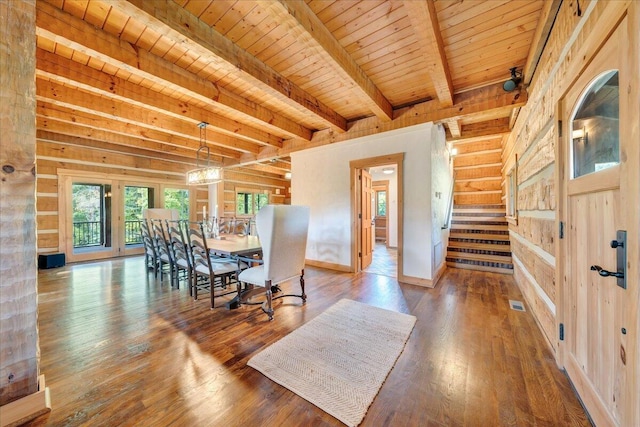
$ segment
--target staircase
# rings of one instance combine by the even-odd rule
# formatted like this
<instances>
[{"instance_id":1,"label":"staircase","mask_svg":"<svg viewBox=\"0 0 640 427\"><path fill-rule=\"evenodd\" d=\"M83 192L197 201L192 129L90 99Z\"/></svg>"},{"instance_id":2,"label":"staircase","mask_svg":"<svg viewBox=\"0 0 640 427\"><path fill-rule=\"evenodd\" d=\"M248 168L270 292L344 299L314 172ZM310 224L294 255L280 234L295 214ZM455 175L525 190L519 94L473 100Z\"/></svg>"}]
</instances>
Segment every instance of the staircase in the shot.
<instances>
[{"instance_id":1,"label":"staircase","mask_svg":"<svg viewBox=\"0 0 640 427\"><path fill-rule=\"evenodd\" d=\"M452 143L459 153L453 159L453 166L455 173L452 216L446 261L448 267L478 270L508 274L513 273L508 226L505 216L506 211L503 202L501 157L503 136L476 138Z\"/></svg>"},{"instance_id":2,"label":"staircase","mask_svg":"<svg viewBox=\"0 0 640 427\"><path fill-rule=\"evenodd\" d=\"M510 248L508 225L505 218L505 207L501 205L455 205L453 209L446 262L449 267L477 270L509 274L513 274L513 267Z\"/></svg>"}]
</instances>

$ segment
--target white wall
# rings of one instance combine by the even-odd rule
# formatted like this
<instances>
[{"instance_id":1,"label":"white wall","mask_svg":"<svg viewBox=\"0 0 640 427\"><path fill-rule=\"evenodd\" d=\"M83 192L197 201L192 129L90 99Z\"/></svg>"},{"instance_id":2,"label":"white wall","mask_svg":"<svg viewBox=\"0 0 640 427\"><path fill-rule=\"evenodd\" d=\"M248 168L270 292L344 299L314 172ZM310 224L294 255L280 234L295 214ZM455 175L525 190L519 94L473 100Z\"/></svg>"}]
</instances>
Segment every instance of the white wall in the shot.
<instances>
[{"instance_id":1,"label":"white wall","mask_svg":"<svg viewBox=\"0 0 640 427\"><path fill-rule=\"evenodd\" d=\"M387 204L387 225L389 236L389 242L386 244L390 247L397 247L398 243L397 226L398 221L397 192L397 170L392 174L388 175L381 172L371 172L373 182L374 181L389 181L388 187Z\"/></svg>"},{"instance_id":2,"label":"white wall","mask_svg":"<svg viewBox=\"0 0 640 427\"><path fill-rule=\"evenodd\" d=\"M448 228L443 230L442 227L445 224L451 195L451 188L453 184L452 177L452 167L449 154L445 140L444 129L439 125L435 131L440 134L435 137L431 146L431 163L432 169L431 190L432 222L432 232L433 258L432 271L436 271L445 261L445 256L448 237L449 232Z\"/></svg>"},{"instance_id":3,"label":"white wall","mask_svg":"<svg viewBox=\"0 0 640 427\"><path fill-rule=\"evenodd\" d=\"M431 143L435 140L444 139L444 135L431 123L420 125L340 143L292 153L292 204L311 206L311 215L306 258L312 260L349 267L351 260L351 217L349 161L404 152L404 245L403 275L423 279L432 279L432 273L431 178Z\"/></svg>"}]
</instances>

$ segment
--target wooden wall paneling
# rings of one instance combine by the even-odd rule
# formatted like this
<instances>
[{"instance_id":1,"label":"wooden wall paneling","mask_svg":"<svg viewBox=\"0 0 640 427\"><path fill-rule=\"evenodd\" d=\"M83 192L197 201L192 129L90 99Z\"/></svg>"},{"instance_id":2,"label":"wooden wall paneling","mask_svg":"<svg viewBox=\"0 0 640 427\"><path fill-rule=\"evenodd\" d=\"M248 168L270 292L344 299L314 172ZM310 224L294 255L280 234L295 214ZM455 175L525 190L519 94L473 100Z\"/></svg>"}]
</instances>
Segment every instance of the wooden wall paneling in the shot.
<instances>
[{"instance_id":1,"label":"wooden wall paneling","mask_svg":"<svg viewBox=\"0 0 640 427\"><path fill-rule=\"evenodd\" d=\"M46 215L38 214L36 218L37 226L37 230L49 230L53 229L58 230L58 216L56 211L55 215ZM41 245L38 245L39 250Z\"/></svg>"},{"instance_id":2,"label":"wooden wall paneling","mask_svg":"<svg viewBox=\"0 0 640 427\"><path fill-rule=\"evenodd\" d=\"M550 254L555 256L555 240L557 237L555 219L549 219L530 217L520 214L518 218L518 234L525 238L533 244L541 248Z\"/></svg>"},{"instance_id":3,"label":"wooden wall paneling","mask_svg":"<svg viewBox=\"0 0 640 427\"><path fill-rule=\"evenodd\" d=\"M549 210L556 210L556 191L554 179L554 175L555 171L553 166L549 166L548 176L536 180L527 185L521 185L518 187L517 202L518 209L523 210L538 210L542 211Z\"/></svg>"},{"instance_id":4,"label":"wooden wall paneling","mask_svg":"<svg viewBox=\"0 0 640 427\"><path fill-rule=\"evenodd\" d=\"M476 165L479 166L483 165L500 164L501 162L501 153L499 149L488 153L484 153L463 155L459 155L454 157L454 168L468 166L472 166Z\"/></svg>"},{"instance_id":5,"label":"wooden wall paneling","mask_svg":"<svg viewBox=\"0 0 640 427\"><path fill-rule=\"evenodd\" d=\"M490 204L498 205L502 204L502 196L500 192L496 193L490 193L466 194L464 193L454 194L454 204L459 205L466 205L471 204L475 205Z\"/></svg>"},{"instance_id":6,"label":"wooden wall paneling","mask_svg":"<svg viewBox=\"0 0 640 427\"><path fill-rule=\"evenodd\" d=\"M58 210L58 204L57 195L47 196L37 195L36 211L47 211L49 212Z\"/></svg>"},{"instance_id":7,"label":"wooden wall paneling","mask_svg":"<svg viewBox=\"0 0 640 427\"><path fill-rule=\"evenodd\" d=\"M481 151L501 149L502 147L502 137L497 137L495 138L490 138L485 140L477 141L464 141L454 142L454 146L458 151L458 155L461 155Z\"/></svg>"},{"instance_id":8,"label":"wooden wall paneling","mask_svg":"<svg viewBox=\"0 0 640 427\"><path fill-rule=\"evenodd\" d=\"M36 183L36 192L43 193L57 193L58 189L58 183L57 176L53 178L41 178L38 173Z\"/></svg>"},{"instance_id":9,"label":"wooden wall paneling","mask_svg":"<svg viewBox=\"0 0 640 427\"><path fill-rule=\"evenodd\" d=\"M456 175L456 179L467 179L482 178L488 176L500 176L501 170L501 165L493 165L491 166L468 167L462 168L456 168L455 171Z\"/></svg>"},{"instance_id":10,"label":"wooden wall paneling","mask_svg":"<svg viewBox=\"0 0 640 427\"><path fill-rule=\"evenodd\" d=\"M514 277L528 305L528 308L533 312L536 322L539 326L549 346L555 353L558 347L557 334L556 329L555 314L551 312L547 304L541 299L529 277L520 266L518 258L514 257Z\"/></svg>"},{"instance_id":11,"label":"wooden wall paneling","mask_svg":"<svg viewBox=\"0 0 640 427\"><path fill-rule=\"evenodd\" d=\"M498 177L498 179L487 179L468 181L461 181L457 178L454 188L454 192L476 191L499 190L501 189L501 181Z\"/></svg>"},{"instance_id":12,"label":"wooden wall paneling","mask_svg":"<svg viewBox=\"0 0 640 427\"><path fill-rule=\"evenodd\" d=\"M511 245L513 254L519 259L528 273L534 278L536 282L549 298L554 305L557 304L557 288L555 280L555 270L554 266L550 264L527 246L516 239L511 239Z\"/></svg>"},{"instance_id":13,"label":"wooden wall paneling","mask_svg":"<svg viewBox=\"0 0 640 427\"><path fill-rule=\"evenodd\" d=\"M551 125L543 138L524 155L519 156L518 173L518 182L523 182L531 177L547 166L555 162L555 148L556 140L555 127Z\"/></svg>"}]
</instances>

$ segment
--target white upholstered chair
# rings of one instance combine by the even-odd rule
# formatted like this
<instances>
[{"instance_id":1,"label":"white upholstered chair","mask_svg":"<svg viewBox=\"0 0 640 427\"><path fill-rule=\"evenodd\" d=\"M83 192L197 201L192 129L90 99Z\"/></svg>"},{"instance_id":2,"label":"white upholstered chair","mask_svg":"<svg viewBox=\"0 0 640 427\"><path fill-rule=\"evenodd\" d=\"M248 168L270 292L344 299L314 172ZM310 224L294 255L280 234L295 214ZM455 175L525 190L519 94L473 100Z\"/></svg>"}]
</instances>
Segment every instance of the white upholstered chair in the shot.
<instances>
[{"instance_id":1,"label":"white upholstered chair","mask_svg":"<svg viewBox=\"0 0 640 427\"><path fill-rule=\"evenodd\" d=\"M262 305L263 310L269 316L269 320L273 320L273 313L272 300L290 296L302 298L303 304L306 300L304 284L304 269L309 217L309 207L305 206L277 205L266 205L256 214L256 225L262 248L263 261L261 265L249 268L241 272L238 278L240 282L250 285L241 295L240 299L241 303L246 303L250 297L260 294L265 294L266 300ZM275 290L277 284L299 277L301 289L301 294L285 294L272 297L272 286Z\"/></svg>"}]
</instances>

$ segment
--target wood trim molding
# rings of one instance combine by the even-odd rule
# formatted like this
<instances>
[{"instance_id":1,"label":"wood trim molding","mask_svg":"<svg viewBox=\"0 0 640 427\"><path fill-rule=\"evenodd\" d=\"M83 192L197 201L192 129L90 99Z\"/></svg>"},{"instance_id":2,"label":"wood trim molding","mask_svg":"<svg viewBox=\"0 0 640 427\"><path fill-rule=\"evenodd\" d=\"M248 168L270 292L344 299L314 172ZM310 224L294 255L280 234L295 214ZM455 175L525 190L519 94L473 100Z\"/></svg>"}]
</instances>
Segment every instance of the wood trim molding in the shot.
<instances>
[{"instance_id":1,"label":"wood trim molding","mask_svg":"<svg viewBox=\"0 0 640 427\"><path fill-rule=\"evenodd\" d=\"M337 271L344 272L353 272L351 266L334 263L330 263L316 260L306 259L305 262L306 265L321 268Z\"/></svg>"},{"instance_id":2,"label":"wood trim molding","mask_svg":"<svg viewBox=\"0 0 640 427\"><path fill-rule=\"evenodd\" d=\"M46 387L44 375L40 375L38 379L38 391L34 393L12 402L5 405L0 408L2 415L0 422L0 427L11 427L21 425L39 416L51 411L51 405L50 392L48 387Z\"/></svg>"}]
</instances>

